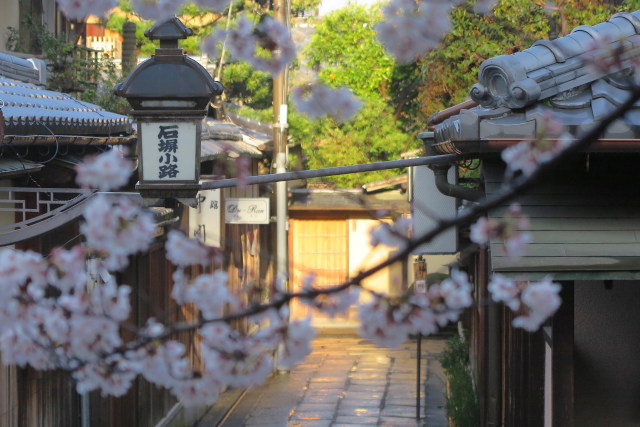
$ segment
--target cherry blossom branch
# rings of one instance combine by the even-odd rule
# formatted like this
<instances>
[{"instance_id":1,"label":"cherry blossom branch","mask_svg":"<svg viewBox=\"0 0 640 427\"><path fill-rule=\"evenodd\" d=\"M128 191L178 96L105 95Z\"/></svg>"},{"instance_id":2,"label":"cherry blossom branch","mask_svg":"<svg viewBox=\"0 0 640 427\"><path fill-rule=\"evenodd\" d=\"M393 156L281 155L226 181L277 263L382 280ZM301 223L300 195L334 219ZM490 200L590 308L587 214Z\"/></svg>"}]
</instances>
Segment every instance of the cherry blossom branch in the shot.
<instances>
[{"instance_id":1,"label":"cherry blossom branch","mask_svg":"<svg viewBox=\"0 0 640 427\"><path fill-rule=\"evenodd\" d=\"M528 175L521 175L515 178L492 197L488 197L470 206L455 217L438 219L435 227L422 235L412 238L407 238L400 250L389 258L372 267L360 272L348 280L336 286L294 293L282 293L278 295L278 299L267 303L258 305L208 321L173 325L176 332L194 330L209 322L227 322L259 314L271 309L278 309L295 298L312 299L320 295L332 294L344 291L352 286L360 286L362 281L378 272L407 257L418 247L429 242L443 232L452 227L468 224L480 216L513 200L523 192L533 186L540 178L563 162L574 153L584 150L597 140L604 131L616 120L622 117L640 98L640 87L634 85L631 89L629 98L596 126L577 139L547 162L539 164L535 171ZM174 331L167 331L163 337L168 338Z\"/></svg>"}]
</instances>

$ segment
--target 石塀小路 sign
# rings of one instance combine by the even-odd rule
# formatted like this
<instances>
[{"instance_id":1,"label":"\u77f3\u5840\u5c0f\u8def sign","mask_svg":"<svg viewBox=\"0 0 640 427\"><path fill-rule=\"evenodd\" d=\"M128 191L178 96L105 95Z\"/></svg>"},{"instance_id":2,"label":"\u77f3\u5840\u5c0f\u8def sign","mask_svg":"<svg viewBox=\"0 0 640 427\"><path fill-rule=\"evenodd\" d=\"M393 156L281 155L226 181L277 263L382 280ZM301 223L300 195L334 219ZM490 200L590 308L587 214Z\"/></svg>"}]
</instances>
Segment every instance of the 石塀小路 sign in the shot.
<instances>
[{"instance_id":1,"label":"\u77f3\u5840\u5c0f\u8def sign","mask_svg":"<svg viewBox=\"0 0 640 427\"><path fill-rule=\"evenodd\" d=\"M227 198L225 204L225 223L230 224L268 224L270 221L269 198Z\"/></svg>"},{"instance_id":2,"label":"\u77f3\u5840\u5c0f\u8def sign","mask_svg":"<svg viewBox=\"0 0 640 427\"><path fill-rule=\"evenodd\" d=\"M141 122L141 126L142 172L144 181L189 181L197 179L196 152L196 123L192 122Z\"/></svg>"}]
</instances>

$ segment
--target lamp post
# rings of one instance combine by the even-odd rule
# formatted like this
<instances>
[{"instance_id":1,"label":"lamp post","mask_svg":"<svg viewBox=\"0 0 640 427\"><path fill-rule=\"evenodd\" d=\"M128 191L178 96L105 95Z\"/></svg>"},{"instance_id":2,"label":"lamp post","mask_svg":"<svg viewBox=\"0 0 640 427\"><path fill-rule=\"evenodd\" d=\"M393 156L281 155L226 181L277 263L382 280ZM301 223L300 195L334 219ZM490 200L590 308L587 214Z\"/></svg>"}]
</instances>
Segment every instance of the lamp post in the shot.
<instances>
[{"instance_id":1,"label":"lamp post","mask_svg":"<svg viewBox=\"0 0 640 427\"><path fill-rule=\"evenodd\" d=\"M151 40L160 39L160 46L151 57L136 67L126 79L114 88L116 95L126 98L132 108L132 114L137 124L138 139L139 181L135 187L145 198L158 198L193 199L200 187L199 178L201 121L206 116L209 103L213 97L222 93L222 85L214 80L201 65L184 54L182 49L178 47L178 40L187 38L194 33L176 17L155 25L144 33Z\"/></svg>"}]
</instances>

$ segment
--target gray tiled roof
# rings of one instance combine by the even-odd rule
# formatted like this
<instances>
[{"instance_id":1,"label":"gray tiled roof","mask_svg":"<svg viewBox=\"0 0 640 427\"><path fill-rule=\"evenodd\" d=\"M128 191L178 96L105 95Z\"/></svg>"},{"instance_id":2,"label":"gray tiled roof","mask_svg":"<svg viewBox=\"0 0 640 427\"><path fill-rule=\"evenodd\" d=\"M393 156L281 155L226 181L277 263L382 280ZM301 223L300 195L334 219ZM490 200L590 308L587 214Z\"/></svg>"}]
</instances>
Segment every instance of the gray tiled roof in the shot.
<instances>
[{"instance_id":1,"label":"gray tiled roof","mask_svg":"<svg viewBox=\"0 0 640 427\"><path fill-rule=\"evenodd\" d=\"M501 139L524 139L533 137L539 129L544 116L549 113L574 134L592 127L627 98L626 82L618 75L607 75L594 69L588 62L588 57L610 58L614 47L624 44L627 48L624 59L624 66L628 66L627 72L633 77L633 64L640 56L640 11L617 14L608 21L591 27L585 26L577 27L571 34L552 41L545 40L537 42L530 48L514 54L497 56L486 61L481 65L478 82L471 90L471 96L480 106L464 110L440 124L435 129L435 152L483 151L483 144L473 142ZM640 131L640 103L637 103L625 116L607 129L602 139L622 140L638 138ZM596 40L606 40L610 42L608 48L593 50Z\"/></svg>"},{"instance_id":2,"label":"gray tiled roof","mask_svg":"<svg viewBox=\"0 0 640 427\"><path fill-rule=\"evenodd\" d=\"M132 133L131 120L125 116L109 112L96 105L80 101L67 94L47 90L42 87L5 77L0 74L0 105L4 117L5 135L74 135L97 136L113 136Z\"/></svg>"},{"instance_id":3,"label":"gray tiled roof","mask_svg":"<svg viewBox=\"0 0 640 427\"><path fill-rule=\"evenodd\" d=\"M267 134L230 122L206 118L202 123L201 146L201 160L210 160L227 155L234 157L241 155L257 158L263 157L263 150L273 139L271 134Z\"/></svg>"},{"instance_id":4,"label":"gray tiled roof","mask_svg":"<svg viewBox=\"0 0 640 427\"><path fill-rule=\"evenodd\" d=\"M25 59L4 53L0 53L0 75L17 80L35 84L40 84L42 81L39 67L43 67L44 65L43 61L35 59Z\"/></svg>"}]
</instances>

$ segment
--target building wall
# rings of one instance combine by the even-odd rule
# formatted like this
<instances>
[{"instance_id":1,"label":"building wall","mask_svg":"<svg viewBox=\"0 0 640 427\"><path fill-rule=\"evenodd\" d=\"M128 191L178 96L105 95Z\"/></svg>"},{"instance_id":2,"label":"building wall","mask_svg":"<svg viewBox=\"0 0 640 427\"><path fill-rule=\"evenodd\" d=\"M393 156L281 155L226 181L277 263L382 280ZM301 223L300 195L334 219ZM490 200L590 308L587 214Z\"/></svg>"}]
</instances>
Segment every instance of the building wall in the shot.
<instances>
[{"instance_id":1,"label":"building wall","mask_svg":"<svg viewBox=\"0 0 640 427\"><path fill-rule=\"evenodd\" d=\"M349 239L349 275L353 276L360 271L366 270L378 264L386 259L393 254L394 249L385 246L381 246L374 248L370 245L370 237L371 229L375 227L379 224L379 220L367 219L348 219ZM395 296L400 295L407 287L405 280L401 263L398 263L388 268L383 269L363 281L363 287Z\"/></svg>"},{"instance_id":2,"label":"building wall","mask_svg":"<svg viewBox=\"0 0 640 427\"><path fill-rule=\"evenodd\" d=\"M370 244L370 230L380 222L363 217L366 213L340 213L327 210L299 212L290 211L289 230L289 254L291 283L294 291L300 291L303 278L312 272L317 275L316 286L323 287L337 285L360 272L377 264L391 255L395 249L386 247L372 248ZM406 262L400 262L384 269L363 281L364 287L384 294L399 295L409 286ZM354 326L358 323L355 309L347 315L331 319L314 312L313 322L317 326ZM310 314L313 310L295 301L290 305L293 318L303 318ZM369 295L363 292L360 299L366 301Z\"/></svg>"},{"instance_id":3,"label":"building wall","mask_svg":"<svg viewBox=\"0 0 640 427\"><path fill-rule=\"evenodd\" d=\"M19 3L17 0L13 1L9 0L10 1L4 1L2 7L2 13L0 13L0 51L4 51L7 50L6 44L8 39L9 33L7 29L10 26L16 28L18 27L20 21L19 16Z\"/></svg>"},{"instance_id":4,"label":"building wall","mask_svg":"<svg viewBox=\"0 0 640 427\"><path fill-rule=\"evenodd\" d=\"M640 425L640 408L638 404L640 397L640 331L638 327L640 299L640 283L636 281L613 281L608 290L603 281L576 281L574 293L575 302L574 323L575 402L575 425L584 427L608 425L620 427Z\"/></svg>"}]
</instances>

